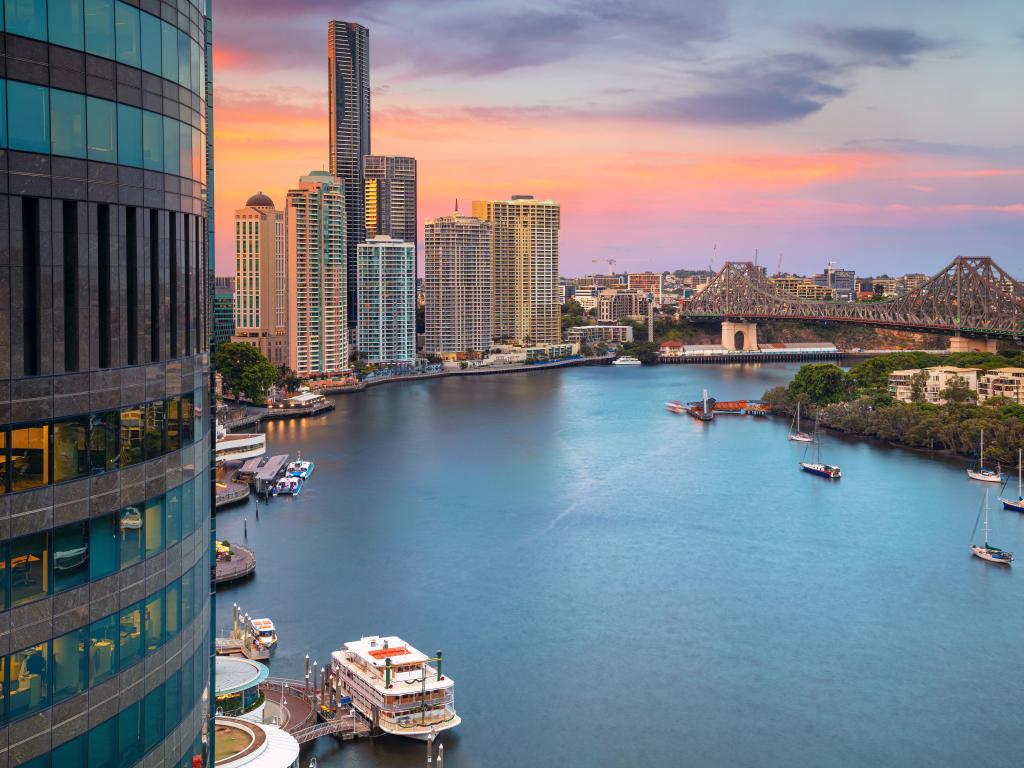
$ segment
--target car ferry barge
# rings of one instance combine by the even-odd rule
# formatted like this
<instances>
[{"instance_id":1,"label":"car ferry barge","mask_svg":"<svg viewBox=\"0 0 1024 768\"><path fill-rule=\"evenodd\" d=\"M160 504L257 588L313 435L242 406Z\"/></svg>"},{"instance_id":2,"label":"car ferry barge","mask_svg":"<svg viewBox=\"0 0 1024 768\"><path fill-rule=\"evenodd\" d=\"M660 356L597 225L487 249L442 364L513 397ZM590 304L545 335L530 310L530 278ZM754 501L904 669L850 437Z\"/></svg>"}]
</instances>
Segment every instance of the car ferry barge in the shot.
<instances>
[{"instance_id":1,"label":"car ferry barge","mask_svg":"<svg viewBox=\"0 0 1024 768\"><path fill-rule=\"evenodd\" d=\"M353 642L347 642L342 650L333 652L331 682L337 702L349 697L354 708L377 728L386 733L421 740L459 725L461 720L454 708L454 681L443 674L441 650L432 659L396 636L369 636Z\"/></svg>"}]
</instances>

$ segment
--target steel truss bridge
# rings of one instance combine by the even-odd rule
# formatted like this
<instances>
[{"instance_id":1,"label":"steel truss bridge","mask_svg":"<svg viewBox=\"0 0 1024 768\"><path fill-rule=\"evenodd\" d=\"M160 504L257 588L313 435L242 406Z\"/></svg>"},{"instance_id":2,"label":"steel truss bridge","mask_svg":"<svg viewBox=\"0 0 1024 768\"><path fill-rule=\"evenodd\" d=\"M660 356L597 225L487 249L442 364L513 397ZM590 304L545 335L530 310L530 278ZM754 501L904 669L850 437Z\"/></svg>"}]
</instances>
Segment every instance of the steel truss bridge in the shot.
<instances>
[{"instance_id":1,"label":"steel truss bridge","mask_svg":"<svg viewBox=\"0 0 1024 768\"><path fill-rule=\"evenodd\" d=\"M706 287L689 302L682 315L691 319L747 321L785 319L851 323L914 331L960 335L977 338L1024 341L1024 285L1013 278L989 257L960 256L918 288L894 299L869 302L847 302L806 300L777 288L760 268L749 262L727 262Z\"/></svg>"}]
</instances>

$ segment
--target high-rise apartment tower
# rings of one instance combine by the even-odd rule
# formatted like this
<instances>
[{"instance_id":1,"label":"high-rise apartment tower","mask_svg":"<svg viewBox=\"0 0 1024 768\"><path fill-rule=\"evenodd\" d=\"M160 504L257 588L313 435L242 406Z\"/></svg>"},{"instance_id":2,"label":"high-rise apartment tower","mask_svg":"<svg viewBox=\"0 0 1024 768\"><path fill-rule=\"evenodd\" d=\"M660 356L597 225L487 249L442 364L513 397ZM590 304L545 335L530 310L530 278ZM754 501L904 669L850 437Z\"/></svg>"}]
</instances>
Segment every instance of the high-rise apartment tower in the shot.
<instances>
[{"instance_id":1,"label":"high-rise apartment tower","mask_svg":"<svg viewBox=\"0 0 1024 768\"><path fill-rule=\"evenodd\" d=\"M332 20L328 25L329 143L330 172L343 182L347 230L346 262L348 293L348 323L355 324L357 312L357 245L365 240L363 157L370 154L369 32L367 28L357 23Z\"/></svg>"},{"instance_id":2,"label":"high-rise apartment tower","mask_svg":"<svg viewBox=\"0 0 1024 768\"><path fill-rule=\"evenodd\" d=\"M358 348L360 359L377 364L406 364L414 362L416 353L416 327L415 245L382 235L378 236L358 246L359 307L358 312Z\"/></svg>"},{"instance_id":3,"label":"high-rise apartment tower","mask_svg":"<svg viewBox=\"0 0 1024 768\"><path fill-rule=\"evenodd\" d=\"M409 157L370 155L363 158L365 193L365 222L367 239L383 234L404 242L417 243L417 170L415 158Z\"/></svg>"}]
</instances>

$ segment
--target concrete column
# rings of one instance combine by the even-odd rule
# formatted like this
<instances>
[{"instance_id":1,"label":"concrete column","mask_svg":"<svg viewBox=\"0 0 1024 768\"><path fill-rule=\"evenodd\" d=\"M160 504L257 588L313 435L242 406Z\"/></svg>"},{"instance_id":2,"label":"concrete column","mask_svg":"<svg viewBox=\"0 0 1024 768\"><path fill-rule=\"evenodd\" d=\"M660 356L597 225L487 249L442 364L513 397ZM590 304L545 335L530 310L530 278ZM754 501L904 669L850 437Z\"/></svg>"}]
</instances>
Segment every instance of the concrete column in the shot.
<instances>
[{"instance_id":1,"label":"concrete column","mask_svg":"<svg viewBox=\"0 0 1024 768\"><path fill-rule=\"evenodd\" d=\"M997 341L994 339L975 339L958 336L950 337L950 352L954 353L961 352L984 352L997 353Z\"/></svg>"},{"instance_id":2,"label":"concrete column","mask_svg":"<svg viewBox=\"0 0 1024 768\"><path fill-rule=\"evenodd\" d=\"M729 321L722 321L722 345L729 351L758 351L757 334L757 327L756 323ZM737 338L737 334L742 334L741 338Z\"/></svg>"}]
</instances>

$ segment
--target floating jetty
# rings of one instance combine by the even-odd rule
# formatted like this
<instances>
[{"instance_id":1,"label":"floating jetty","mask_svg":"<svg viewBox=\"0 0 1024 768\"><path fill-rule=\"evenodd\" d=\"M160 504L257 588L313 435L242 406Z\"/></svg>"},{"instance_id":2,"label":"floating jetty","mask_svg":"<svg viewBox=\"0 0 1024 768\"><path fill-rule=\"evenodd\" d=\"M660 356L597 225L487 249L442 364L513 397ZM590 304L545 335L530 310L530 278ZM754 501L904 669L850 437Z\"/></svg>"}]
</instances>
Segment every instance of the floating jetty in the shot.
<instances>
[{"instance_id":1,"label":"floating jetty","mask_svg":"<svg viewBox=\"0 0 1024 768\"><path fill-rule=\"evenodd\" d=\"M715 401L713 411L717 414L752 415L753 416L766 416L769 412L769 406L758 400L739 400L735 401Z\"/></svg>"},{"instance_id":2,"label":"floating jetty","mask_svg":"<svg viewBox=\"0 0 1024 768\"><path fill-rule=\"evenodd\" d=\"M703 390L703 398L701 401L691 402L686 404L686 413L692 417L701 421L709 422L713 420L715 412L716 399L708 397L707 390Z\"/></svg>"},{"instance_id":3,"label":"floating jetty","mask_svg":"<svg viewBox=\"0 0 1024 768\"><path fill-rule=\"evenodd\" d=\"M244 614L238 604L233 604L233 621L231 629L223 636L216 637L216 654L228 656L233 655L241 655L253 661L267 661L271 656L271 651L255 640L255 634L251 624L252 620L248 614Z\"/></svg>"}]
</instances>

